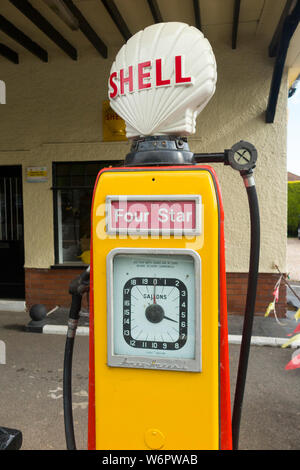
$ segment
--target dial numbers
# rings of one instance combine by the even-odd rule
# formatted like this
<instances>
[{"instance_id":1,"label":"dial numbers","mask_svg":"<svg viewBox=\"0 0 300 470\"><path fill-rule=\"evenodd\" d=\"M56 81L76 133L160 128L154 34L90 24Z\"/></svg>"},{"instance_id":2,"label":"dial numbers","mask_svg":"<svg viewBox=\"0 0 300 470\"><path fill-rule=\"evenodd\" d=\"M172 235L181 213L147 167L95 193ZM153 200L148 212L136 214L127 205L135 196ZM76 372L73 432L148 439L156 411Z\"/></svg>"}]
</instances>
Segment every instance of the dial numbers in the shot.
<instances>
[{"instance_id":1,"label":"dial numbers","mask_svg":"<svg viewBox=\"0 0 300 470\"><path fill-rule=\"evenodd\" d=\"M137 358L144 364L142 358L147 361L160 359L168 363L173 361L184 360L198 361L199 356L200 318L200 283L199 279L200 259L192 250L168 250L160 249L155 253L150 249L124 249L113 250L108 262L111 284L112 288L108 285L108 321L109 337L108 350L116 362L123 357Z\"/></svg>"},{"instance_id":2,"label":"dial numbers","mask_svg":"<svg viewBox=\"0 0 300 470\"><path fill-rule=\"evenodd\" d=\"M184 346L187 340L188 322L188 295L186 285L180 280L175 278L141 277L136 277L128 280L123 287L123 336L127 344L134 348L157 350L178 350Z\"/></svg>"}]
</instances>

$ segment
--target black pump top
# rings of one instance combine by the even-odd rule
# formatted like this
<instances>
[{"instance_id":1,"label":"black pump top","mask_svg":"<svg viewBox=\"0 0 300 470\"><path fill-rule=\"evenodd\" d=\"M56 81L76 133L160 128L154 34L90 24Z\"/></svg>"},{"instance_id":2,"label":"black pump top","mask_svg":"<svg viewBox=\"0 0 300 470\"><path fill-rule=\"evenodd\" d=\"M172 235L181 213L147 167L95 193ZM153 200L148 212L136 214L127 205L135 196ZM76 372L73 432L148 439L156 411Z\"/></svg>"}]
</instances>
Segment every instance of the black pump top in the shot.
<instances>
[{"instance_id":1,"label":"black pump top","mask_svg":"<svg viewBox=\"0 0 300 470\"><path fill-rule=\"evenodd\" d=\"M132 144L130 153L128 153L125 159L125 166L150 166L161 165L159 166L168 165L191 165L195 164L194 158L194 154L190 151L188 143L186 138L174 136L163 136L149 136L137 139Z\"/></svg>"}]
</instances>

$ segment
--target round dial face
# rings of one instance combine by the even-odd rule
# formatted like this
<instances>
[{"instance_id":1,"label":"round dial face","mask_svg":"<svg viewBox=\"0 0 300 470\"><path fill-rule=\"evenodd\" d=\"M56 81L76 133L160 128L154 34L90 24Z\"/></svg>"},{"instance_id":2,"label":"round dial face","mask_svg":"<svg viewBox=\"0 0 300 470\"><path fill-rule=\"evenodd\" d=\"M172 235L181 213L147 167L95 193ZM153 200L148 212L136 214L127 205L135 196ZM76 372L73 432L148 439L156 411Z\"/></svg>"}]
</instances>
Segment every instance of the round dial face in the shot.
<instances>
[{"instance_id":1,"label":"round dial face","mask_svg":"<svg viewBox=\"0 0 300 470\"><path fill-rule=\"evenodd\" d=\"M148 355L194 359L195 353L195 270L193 257L188 255L156 255L148 254L142 255L122 254L114 256L113 277L114 281L113 298L113 337L115 354L143 356Z\"/></svg>"},{"instance_id":2,"label":"round dial face","mask_svg":"<svg viewBox=\"0 0 300 470\"><path fill-rule=\"evenodd\" d=\"M131 346L136 348L151 349L173 350L182 348L186 344L187 337L188 315L187 317L188 299L186 286L181 280L174 278L135 277L128 280L124 286L123 293L123 335L126 342Z\"/></svg>"},{"instance_id":3,"label":"round dial face","mask_svg":"<svg viewBox=\"0 0 300 470\"><path fill-rule=\"evenodd\" d=\"M246 165L251 162L251 154L249 150L247 149L242 148L240 149L234 153L234 157L233 157L236 163L243 166L244 165Z\"/></svg>"},{"instance_id":4,"label":"round dial face","mask_svg":"<svg viewBox=\"0 0 300 470\"><path fill-rule=\"evenodd\" d=\"M255 147L251 143L243 141L240 141L232 146L232 147L228 152L228 161L231 166L235 169L240 171L254 169L257 158L257 151Z\"/></svg>"}]
</instances>

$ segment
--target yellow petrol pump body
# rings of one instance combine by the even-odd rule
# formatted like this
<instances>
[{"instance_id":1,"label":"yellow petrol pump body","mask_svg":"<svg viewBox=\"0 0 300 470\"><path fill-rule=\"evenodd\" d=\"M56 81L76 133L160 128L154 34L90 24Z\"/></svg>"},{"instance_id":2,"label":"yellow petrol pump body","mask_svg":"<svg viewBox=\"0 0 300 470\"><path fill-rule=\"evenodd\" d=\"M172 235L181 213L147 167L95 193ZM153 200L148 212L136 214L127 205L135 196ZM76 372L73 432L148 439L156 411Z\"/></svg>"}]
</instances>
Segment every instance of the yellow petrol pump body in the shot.
<instances>
[{"instance_id":1,"label":"yellow petrol pump body","mask_svg":"<svg viewBox=\"0 0 300 470\"><path fill-rule=\"evenodd\" d=\"M100 173L95 190L93 205L93 252L92 256L94 324L93 328L95 405L94 411L95 449L218 449L220 445L219 320L220 297L219 293L220 257L220 198L213 170L208 167L191 167L107 169ZM171 233L167 236L148 226L148 233L131 230L129 221L127 233L120 228L114 233L107 233L113 216L110 206L114 200L123 203L124 215L119 208L118 215L132 222L135 214L141 220L141 215L152 209L166 217L175 213L181 219L194 209L195 234ZM156 288L156 305L164 309L164 318L152 323L146 311L153 303L154 288ZM117 275L118 263L124 266L122 276ZM188 264L181 273L181 261ZM176 343L181 336L185 337L182 344ZM186 205L186 213L179 210ZM152 217L152 226L158 221ZM154 276L158 283L153 285Z\"/></svg>"}]
</instances>

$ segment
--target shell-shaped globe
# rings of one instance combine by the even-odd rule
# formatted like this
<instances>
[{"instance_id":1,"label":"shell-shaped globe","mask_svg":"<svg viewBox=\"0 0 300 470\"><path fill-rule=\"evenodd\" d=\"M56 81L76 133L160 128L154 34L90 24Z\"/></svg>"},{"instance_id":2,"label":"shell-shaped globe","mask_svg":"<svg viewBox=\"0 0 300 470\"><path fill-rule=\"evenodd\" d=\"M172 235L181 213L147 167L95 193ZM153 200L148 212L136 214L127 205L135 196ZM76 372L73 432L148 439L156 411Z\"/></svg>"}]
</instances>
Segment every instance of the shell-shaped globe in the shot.
<instances>
[{"instance_id":1,"label":"shell-shaped globe","mask_svg":"<svg viewBox=\"0 0 300 470\"><path fill-rule=\"evenodd\" d=\"M152 25L133 35L119 51L111 68L109 83L109 97L111 106L126 122L126 134L128 138L153 135L190 135L196 132L196 118L214 94L215 90L217 75L215 58L209 42L197 28L178 22L169 22Z\"/></svg>"}]
</instances>

